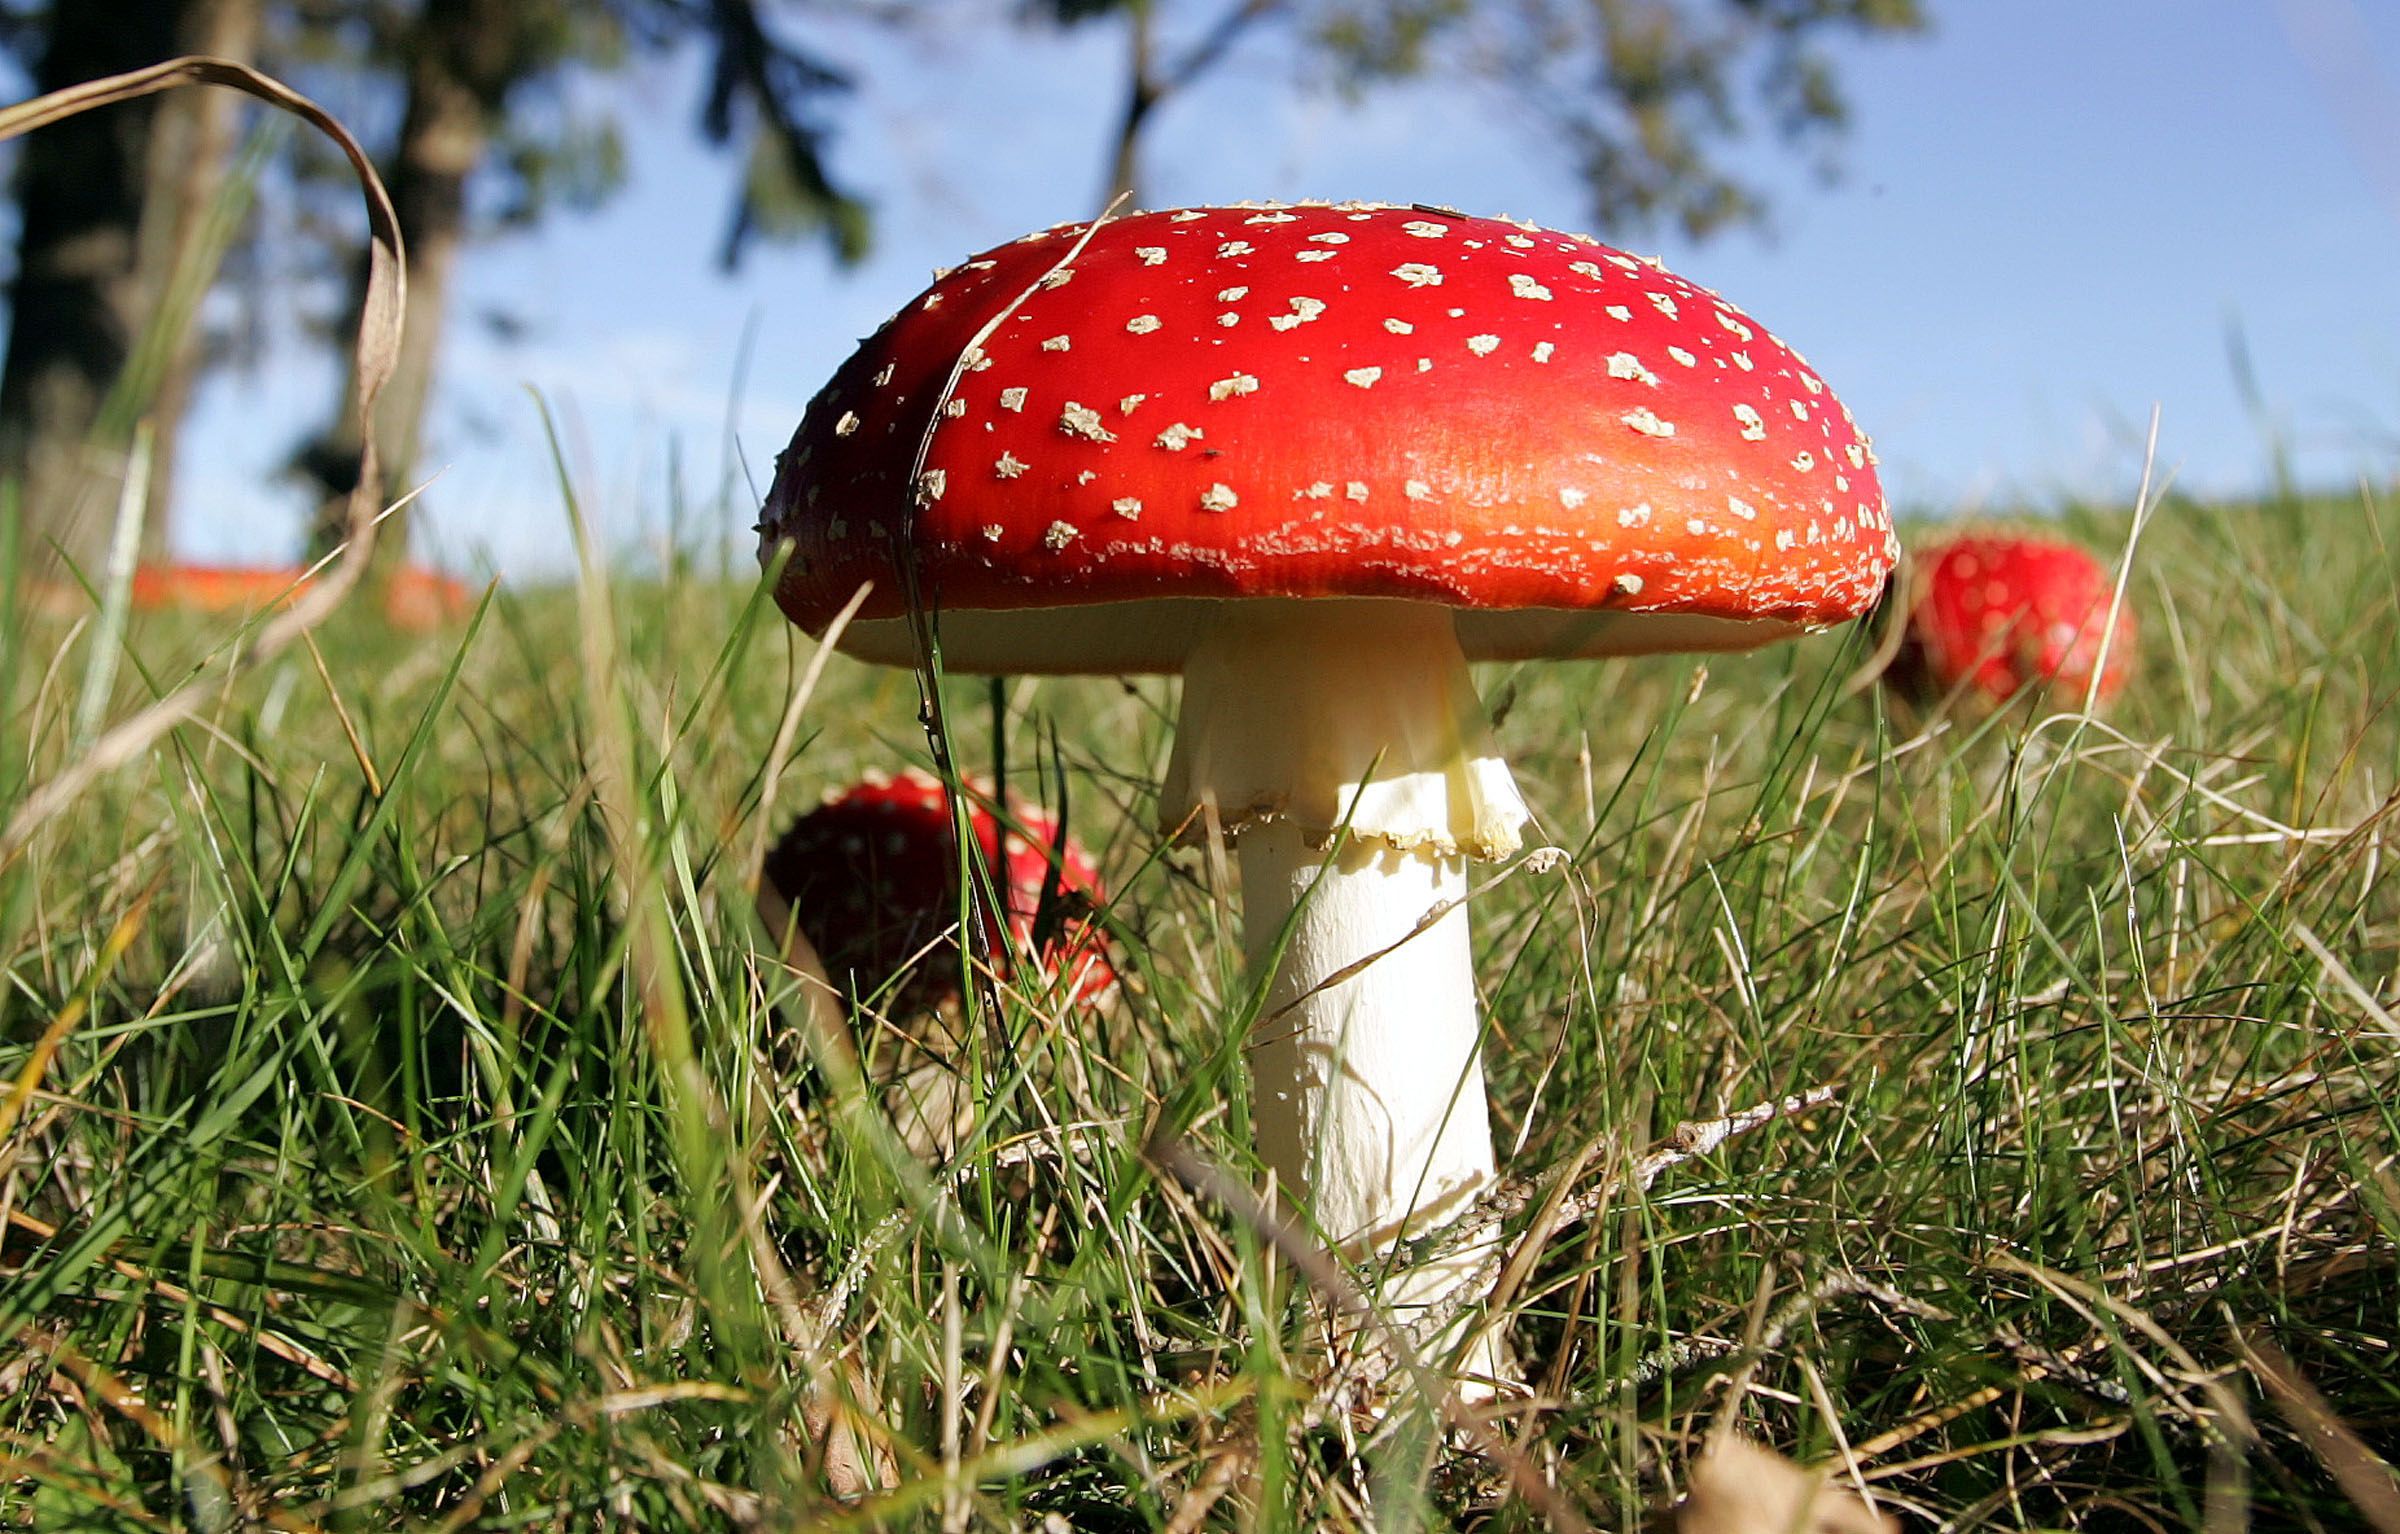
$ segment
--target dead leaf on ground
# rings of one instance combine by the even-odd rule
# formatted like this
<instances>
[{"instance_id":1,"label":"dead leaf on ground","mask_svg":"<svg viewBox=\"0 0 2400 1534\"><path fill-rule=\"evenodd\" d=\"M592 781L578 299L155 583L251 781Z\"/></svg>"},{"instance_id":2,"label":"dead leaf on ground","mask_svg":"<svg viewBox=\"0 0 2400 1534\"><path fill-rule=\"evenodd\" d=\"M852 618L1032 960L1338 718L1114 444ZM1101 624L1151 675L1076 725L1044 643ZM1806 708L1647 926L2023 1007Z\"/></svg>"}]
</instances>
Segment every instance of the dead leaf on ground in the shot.
<instances>
[{"instance_id":1,"label":"dead leaf on ground","mask_svg":"<svg viewBox=\"0 0 2400 1534\"><path fill-rule=\"evenodd\" d=\"M1762 1446L1730 1437L1701 1456L1689 1469L1687 1497L1659 1519L1659 1526L1684 1534L1898 1534L1898 1521L1871 1508L1849 1489Z\"/></svg>"}]
</instances>

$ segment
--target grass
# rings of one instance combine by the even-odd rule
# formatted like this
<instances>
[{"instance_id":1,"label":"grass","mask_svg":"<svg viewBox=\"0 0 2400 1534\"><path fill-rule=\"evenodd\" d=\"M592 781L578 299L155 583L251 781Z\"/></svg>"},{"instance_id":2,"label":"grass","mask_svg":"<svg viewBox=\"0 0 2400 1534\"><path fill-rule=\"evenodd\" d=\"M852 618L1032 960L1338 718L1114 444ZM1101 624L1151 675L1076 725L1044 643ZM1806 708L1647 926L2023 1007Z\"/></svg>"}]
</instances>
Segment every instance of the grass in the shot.
<instances>
[{"instance_id":1,"label":"grass","mask_svg":"<svg viewBox=\"0 0 2400 1534\"><path fill-rule=\"evenodd\" d=\"M1846 687L1863 647L1835 636L1748 657L1492 669L1485 696L1564 870L1520 870L1476 903L1493 1106L1511 1172L1620 1190L1542 1243L1502 1313L1539 1395L1498 1420L1498 1459L1441 1445L1407 1398L1380 1426L1310 1411L1307 1293L1248 1221L1153 1170L1140 1148L1163 1127L1238 1174L1248 1140L1233 1031L1248 1001L1204 859L1156 851L1149 801L1164 761L1169 689L1101 680L946 684L951 751L1069 809L1110 878L1129 985L1097 1013L1009 984L971 1000L958 1057L978 1110L955 1157L920 1162L807 1014L748 907L746 852L764 824L870 764L925 759L913 679L835 660L807 707L771 806L765 756L809 649L752 590L679 575L497 597L467 634L418 644L348 616L272 663L47 829L0 883L0 1526L1341 1529L1408 1508L1474 1527L1549 1527L1508 1478L1534 1473L1597 1526L1631 1527L1720 1423L1857 1478L1915 1527L2359 1527L2365 1515L2338 1481L2400 1451L2397 994L2400 572L2372 497L2158 509L2128 588L2146 642L2133 695L2102 719L1910 714ZM15 617L0 657L1 803L69 760L93 635ZM1624 1165L1677 1123L1821 1085L1836 1096L1628 1190ZM229 633L165 620L129 631L112 710L187 676ZM860 1501L833 1494L879 1455L890 1482ZM2125 519L2096 511L2078 530L2121 547Z\"/></svg>"}]
</instances>

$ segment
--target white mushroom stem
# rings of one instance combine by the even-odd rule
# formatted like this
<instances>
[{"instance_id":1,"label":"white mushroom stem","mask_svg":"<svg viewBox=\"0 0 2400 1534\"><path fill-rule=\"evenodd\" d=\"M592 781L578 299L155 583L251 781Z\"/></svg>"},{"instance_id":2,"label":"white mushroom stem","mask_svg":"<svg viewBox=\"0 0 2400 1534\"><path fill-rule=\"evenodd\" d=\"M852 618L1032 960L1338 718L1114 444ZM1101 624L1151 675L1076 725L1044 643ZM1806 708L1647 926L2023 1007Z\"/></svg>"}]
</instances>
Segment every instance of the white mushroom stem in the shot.
<instances>
[{"instance_id":1,"label":"white mushroom stem","mask_svg":"<svg viewBox=\"0 0 2400 1534\"><path fill-rule=\"evenodd\" d=\"M1451 1216L1495 1175L1478 1048L1478 1019L1467 922L1465 858L1348 844L1328 856L1288 821L1249 828L1239 839L1246 949L1253 976L1274 968L1249 1049L1258 1151L1292 1200L1331 1238L1349 1247L1380 1247L1417 1225Z\"/></svg>"},{"instance_id":2,"label":"white mushroom stem","mask_svg":"<svg viewBox=\"0 0 2400 1534\"><path fill-rule=\"evenodd\" d=\"M1181 719L1163 805L1172 821L1211 807L1240 855L1247 954L1255 976L1274 966L1249 1052L1259 1155L1285 1194L1351 1260L1454 1216L1496 1176L1479 1055L1479 1018L1465 902L1469 860L1513 853L1526 813L1493 743L1446 609L1398 601L1232 603L1187 660ZM1448 1298L1473 1265L1473 1253L1389 1281L1380 1297L1400 1314ZM1496 1373L1497 1357L1488 1349L1466 1361L1468 1373Z\"/></svg>"}]
</instances>

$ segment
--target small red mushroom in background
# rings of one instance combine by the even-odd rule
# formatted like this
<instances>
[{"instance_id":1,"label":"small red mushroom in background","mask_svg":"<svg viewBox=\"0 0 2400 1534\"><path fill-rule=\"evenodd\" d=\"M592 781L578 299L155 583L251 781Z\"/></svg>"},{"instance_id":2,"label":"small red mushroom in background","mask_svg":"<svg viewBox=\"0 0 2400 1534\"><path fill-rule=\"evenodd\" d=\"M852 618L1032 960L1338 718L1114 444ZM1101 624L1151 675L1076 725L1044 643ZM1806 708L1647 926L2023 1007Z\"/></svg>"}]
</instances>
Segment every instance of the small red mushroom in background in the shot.
<instances>
[{"instance_id":1,"label":"small red mushroom in background","mask_svg":"<svg viewBox=\"0 0 2400 1534\"><path fill-rule=\"evenodd\" d=\"M967 1103L955 1056L938 1037L963 999L967 976L958 941L960 867L950 800L940 780L913 769L896 776L872 773L797 819L765 857L758 897L760 914L793 968L807 976L820 1028L841 1027L835 999L854 996L895 1025L892 1049L870 1049L885 1058L866 1073L893 1086L892 1115L904 1141L923 1155L946 1154L964 1125ZM1098 1003L1118 982L1095 911L1107 899L1095 865L1053 818L1010 794L1005 828L985 793L970 786L967 822L1004 910L985 913L985 934L1000 980L1044 984L1075 1004Z\"/></svg>"},{"instance_id":2,"label":"small red mushroom in background","mask_svg":"<svg viewBox=\"0 0 2400 1534\"><path fill-rule=\"evenodd\" d=\"M771 850L762 866L761 913L779 939L795 928L806 936L832 983L869 1001L896 979L892 1010L956 1006L966 978L954 931L960 914L958 861L949 797L938 779L913 769L896 776L873 773L798 818ZM1057 821L1011 795L1007 833L985 798L970 785L968 822L1004 907L1004 917L986 913L986 939L1005 979L1029 970L1081 1000L1098 1000L1116 980L1093 910L1105 900L1096 866L1073 839L1060 839Z\"/></svg>"},{"instance_id":3,"label":"small red mushroom in background","mask_svg":"<svg viewBox=\"0 0 2400 1534\"><path fill-rule=\"evenodd\" d=\"M129 593L131 607L138 611L183 611L207 613L245 613L269 606L287 604L308 587L311 578L300 568L284 566L250 566L147 562L135 567Z\"/></svg>"},{"instance_id":4,"label":"small red mushroom in background","mask_svg":"<svg viewBox=\"0 0 2400 1534\"><path fill-rule=\"evenodd\" d=\"M141 563L132 574L128 595L131 609L144 612L167 611L208 614L247 614L272 606L287 606L312 584L313 576L305 567L282 565L218 565L165 561ZM381 599L385 621L406 632L429 632L460 623L473 612L476 596L472 587L440 570L411 562L389 573ZM67 617L88 610L89 599L81 588L64 582L42 581L29 595L35 610Z\"/></svg>"},{"instance_id":5,"label":"small red mushroom in background","mask_svg":"<svg viewBox=\"0 0 2400 1534\"><path fill-rule=\"evenodd\" d=\"M427 632L463 623L474 611L477 599L475 590L456 577L439 570L411 562L390 573L383 595L383 614L393 626L411 632Z\"/></svg>"},{"instance_id":6,"label":"small red mushroom in background","mask_svg":"<svg viewBox=\"0 0 2400 1534\"><path fill-rule=\"evenodd\" d=\"M2132 667L2136 625L2130 607L2117 610L2113 635L2109 631L2115 581L2106 566L2080 546L2055 538L1977 533L1960 537L1918 555L1908 586L1914 597L1890 677L1921 696L1968 690L1995 704L2032 689L2048 689L2063 697L2106 702L2120 691Z\"/></svg>"}]
</instances>

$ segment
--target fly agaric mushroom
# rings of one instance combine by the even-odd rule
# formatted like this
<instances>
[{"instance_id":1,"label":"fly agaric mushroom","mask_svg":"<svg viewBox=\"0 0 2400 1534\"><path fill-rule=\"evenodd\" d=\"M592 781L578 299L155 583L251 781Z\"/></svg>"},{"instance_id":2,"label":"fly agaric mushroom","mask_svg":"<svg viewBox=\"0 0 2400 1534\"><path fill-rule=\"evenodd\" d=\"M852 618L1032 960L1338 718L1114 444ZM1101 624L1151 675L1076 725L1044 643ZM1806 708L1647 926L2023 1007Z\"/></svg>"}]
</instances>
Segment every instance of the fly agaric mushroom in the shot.
<instances>
[{"instance_id":1,"label":"fly agaric mushroom","mask_svg":"<svg viewBox=\"0 0 2400 1534\"><path fill-rule=\"evenodd\" d=\"M1219 827L1238 852L1252 971L1274 964L1249 1052L1261 1160L1328 1238L1354 1256L1459 1213L1494 1177L1466 912L1469 861L1511 856L1528 819L1468 676L1468 661L1745 649L1858 616L1875 598L1897 553L1866 441L1819 376L1751 319L1702 288L1588 238L1440 209L1352 205L1200 207L1036 233L941 275L839 368L781 457L760 527L762 560L791 545L775 594L787 615L817 633L865 586L842 648L890 664L918 660L917 612L936 624L943 664L965 672L1182 673L1180 720L1159 814L1189 837ZM1382 1296L1403 1309L1455 1295L1468 1264L1387 1283Z\"/></svg>"},{"instance_id":2,"label":"fly agaric mushroom","mask_svg":"<svg viewBox=\"0 0 2400 1534\"><path fill-rule=\"evenodd\" d=\"M957 935L960 867L949 796L933 776L912 769L897 777L873 772L794 821L766 857L758 897L760 916L806 984L817 1027L830 1035L845 1026L836 999L857 995L894 1025L873 1077L891 1087L890 1110L904 1143L921 1155L945 1155L955 1145L969 1107L955 1055L934 1037L954 1022L967 980ZM1103 931L1092 915L1106 898L1093 862L1051 817L1011 795L1006 829L982 796L969 792L969 828L1005 911L984 913L986 946L1002 979L1035 977L1073 1003L1098 1003L1117 983Z\"/></svg>"},{"instance_id":3,"label":"fly agaric mushroom","mask_svg":"<svg viewBox=\"0 0 2400 1534\"><path fill-rule=\"evenodd\" d=\"M2024 691L2047 688L2104 703L2120 690L2132 665L2135 629L2131 609L2120 608L2109 631L2115 584L2108 569L2080 546L2059 540L2024 536L1984 534L1958 537L1915 560L1915 595L1892 671L1896 680L1918 692L1939 695L1968 686L1993 703L2005 702Z\"/></svg>"},{"instance_id":4,"label":"fly agaric mushroom","mask_svg":"<svg viewBox=\"0 0 2400 1534\"><path fill-rule=\"evenodd\" d=\"M829 978L850 993L870 996L896 980L895 1009L942 1010L956 1006L965 987L965 968L953 934L959 917L959 862L949 795L937 778L913 768L896 776L872 772L794 821L762 865L761 912L773 934L804 933ZM988 948L1005 977L1022 967L1053 980L1077 1000L1096 1000L1116 983L1094 910L1106 900L1095 865L1055 820L1011 794L1007 830L984 799L968 794L968 825L1004 910L984 914Z\"/></svg>"}]
</instances>

